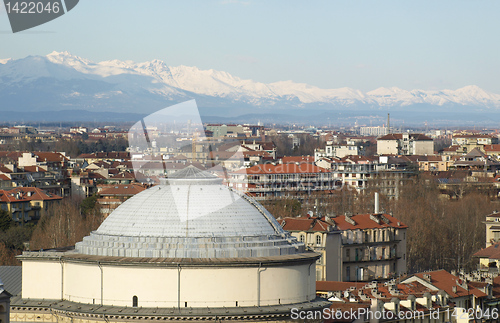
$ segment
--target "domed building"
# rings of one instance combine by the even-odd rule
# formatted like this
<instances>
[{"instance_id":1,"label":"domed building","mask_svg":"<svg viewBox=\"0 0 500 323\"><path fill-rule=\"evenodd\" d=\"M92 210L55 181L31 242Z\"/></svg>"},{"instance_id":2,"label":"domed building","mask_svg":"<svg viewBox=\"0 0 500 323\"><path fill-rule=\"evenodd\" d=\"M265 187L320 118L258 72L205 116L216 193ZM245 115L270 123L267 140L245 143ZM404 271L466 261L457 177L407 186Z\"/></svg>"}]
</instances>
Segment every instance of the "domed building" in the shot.
<instances>
[{"instance_id":1,"label":"domed building","mask_svg":"<svg viewBox=\"0 0 500 323\"><path fill-rule=\"evenodd\" d=\"M306 249L304 245L282 229L273 216L254 200L223 185L221 179L191 166L162 180L161 184L141 192L121 205L93 232L70 250L52 250L23 253L19 258L23 267L22 295L12 299L12 321L32 321L34 315L46 320L55 315L58 320L103 321L121 321L154 319L176 320L193 319L218 320L222 319L251 321L288 319L293 308L308 310L321 309L330 303L316 298L315 283L315 263L319 255Z\"/></svg>"}]
</instances>

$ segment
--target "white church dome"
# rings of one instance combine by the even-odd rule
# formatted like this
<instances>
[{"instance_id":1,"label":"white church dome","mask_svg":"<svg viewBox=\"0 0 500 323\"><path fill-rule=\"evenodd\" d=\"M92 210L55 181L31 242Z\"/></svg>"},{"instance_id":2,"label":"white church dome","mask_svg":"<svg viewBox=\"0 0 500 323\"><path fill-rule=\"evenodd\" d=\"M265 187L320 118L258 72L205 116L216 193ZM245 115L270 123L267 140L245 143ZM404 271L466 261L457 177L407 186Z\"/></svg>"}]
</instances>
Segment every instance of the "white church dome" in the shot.
<instances>
[{"instance_id":1,"label":"white church dome","mask_svg":"<svg viewBox=\"0 0 500 323\"><path fill-rule=\"evenodd\" d=\"M165 179L158 185L144 191L129 199L112 212L99 228L76 245L76 250L83 254L101 256L185 258L221 258L262 257L297 254L305 251L305 246L283 230L274 217L257 202L251 198L222 185L222 179L194 167L190 166Z\"/></svg>"}]
</instances>

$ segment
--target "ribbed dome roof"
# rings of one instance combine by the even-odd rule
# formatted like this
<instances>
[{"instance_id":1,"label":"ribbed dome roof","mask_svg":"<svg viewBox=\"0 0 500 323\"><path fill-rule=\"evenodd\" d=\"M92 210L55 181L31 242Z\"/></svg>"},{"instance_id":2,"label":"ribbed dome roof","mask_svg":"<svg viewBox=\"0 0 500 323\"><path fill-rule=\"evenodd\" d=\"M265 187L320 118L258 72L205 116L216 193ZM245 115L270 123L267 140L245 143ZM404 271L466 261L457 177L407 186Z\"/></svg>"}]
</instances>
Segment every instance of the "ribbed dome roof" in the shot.
<instances>
[{"instance_id":1,"label":"ribbed dome roof","mask_svg":"<svg viewBox=\"0 0 500 323\"><path fill-rule=\"evenodd\" d=\"M76 244L76 248L80 253L105 256L195 258L256 257L299 253L304 251L304 245L284 231L272 215L254 200L223 185L219 178L190 166L174 174L156 186L144 191L129 199L112 212L99 228L81 242Z\"/></svg>"}]
</instances>

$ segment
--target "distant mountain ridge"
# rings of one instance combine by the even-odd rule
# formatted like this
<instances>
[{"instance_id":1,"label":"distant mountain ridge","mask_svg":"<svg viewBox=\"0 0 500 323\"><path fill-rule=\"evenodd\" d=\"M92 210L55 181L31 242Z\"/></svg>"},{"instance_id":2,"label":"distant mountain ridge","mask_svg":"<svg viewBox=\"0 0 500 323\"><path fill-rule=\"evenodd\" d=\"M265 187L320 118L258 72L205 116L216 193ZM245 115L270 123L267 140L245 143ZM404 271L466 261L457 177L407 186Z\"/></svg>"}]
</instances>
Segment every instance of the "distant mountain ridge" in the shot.
<instances>
[{"instance_id":1,"label":"distant mountain ridge","mask_svg":"<svg viewBox=\"0 0 500 323\"><path fill-rule=\"evenodd\" d=\"M500 109L500 95L488 92L474 85L467 86L456 90L427 91L423 90L403 90L396 87L388 88L380 88L367 92L351 88L323 89L308 84L283 81L268 84L239 78L226 72L213 70L201 70L196 67L182 66L172 67L159 60L140 63L129 61L110 60L97 63L65 52L53 52L45 56L31 56L21 59L0 59L0 111L11 111L21 108L30 111L82 109L90 111L110 111L130 113L150 113L171 104L195 98L202 106L228 108L237 107L243 109L254 108L261 112L274 112L278 109L304 109L312 107L322 110L337 108L353 108L373 110L383 110L399 109L416 105L423 107L471 107L481 110Z\"/></svg>"}]
</instances>

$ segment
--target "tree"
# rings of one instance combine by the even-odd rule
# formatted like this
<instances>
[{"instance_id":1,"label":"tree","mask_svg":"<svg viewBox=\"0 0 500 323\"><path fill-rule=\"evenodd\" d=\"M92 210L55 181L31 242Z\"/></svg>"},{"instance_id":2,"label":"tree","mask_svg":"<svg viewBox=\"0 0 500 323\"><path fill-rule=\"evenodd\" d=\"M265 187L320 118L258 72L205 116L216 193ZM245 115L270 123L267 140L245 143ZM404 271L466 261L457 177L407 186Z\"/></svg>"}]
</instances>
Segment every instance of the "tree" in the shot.
<instances>
[{"instance_id":1,"label":"tree","mask_svg":"<svg viewBox=\"0 0 500 323\"><path fill-rule=\"evenodd\" d=\"M0 265L3 266L19 266L20 262L15 258L15 254L9 249L5 246L5 244L0 242Z\"/></svg>"},{"instance_id":2,"label":"tree","mask_svg":"<svg viewBox=\"0 0 500 323\"><path fill-rule=\"evenodd\" d=\"M93 195L91 196L86 198L81 202L80 207L81 213L85 215L92 211L95 208L97 200L97 195Z\"/></svg>"},{"instance_id":3,"label":"tree","mask_svg":"<svg viewBox=\"0 0 500 323\"><path fill-rule=\"evenodd\" d=\"M35 250L38 249L47 249L72 246L77 242L82 240L84 236L88 235L91 231L96 229L101 224L101 216L96 212L90 212L85 215L80 212L80 206L72 201L68 200L63 200L62 202L51 207L40 220L34 232L30 242L30 248Z\"/></svg>"},{"instance_id":4,"label":"tree","mask_svg":"<svg viewBox=\"0 0 500 323\"><path fill-rule=\"evenodd\" d=\"M276 217L282 217L280 218L290 217L294 217L301 216L302 210L302 205L298 200L294 199L282 199L269 203L264 203L264 205L268 211Z\"/></svg>"},{"instance_id":5,"label":"tree","mask_svg":"<svg viewBox=\"0 0 500 323\"><path fill-rule=\"evenodd\" d=\"M6 247L12 250L24 250L25 243L29 242L34 230L34 224L27 224L23 226L12 226L5 232L0 235L0 241L5 244Z\"/></svg>"},{"instance_id":6,"label":"tree","mask_svg":"<svg viewBox=\"0 0 500 323\"><path fill-rule=\"evenodd\" d=\"M1 209L0 210L0 230L4 231L4 232L8 230L13 224L12 216L11 215L8 211Z\"/></svg>"}]
</instances>

